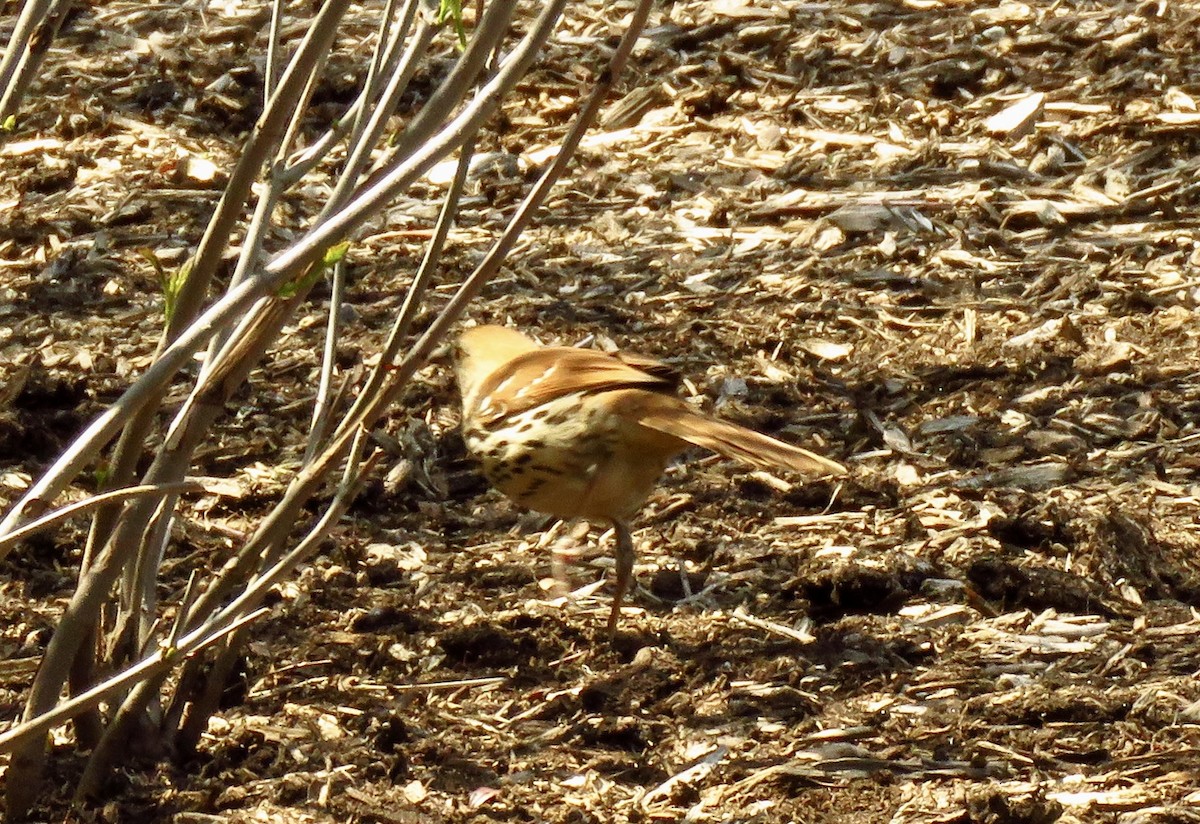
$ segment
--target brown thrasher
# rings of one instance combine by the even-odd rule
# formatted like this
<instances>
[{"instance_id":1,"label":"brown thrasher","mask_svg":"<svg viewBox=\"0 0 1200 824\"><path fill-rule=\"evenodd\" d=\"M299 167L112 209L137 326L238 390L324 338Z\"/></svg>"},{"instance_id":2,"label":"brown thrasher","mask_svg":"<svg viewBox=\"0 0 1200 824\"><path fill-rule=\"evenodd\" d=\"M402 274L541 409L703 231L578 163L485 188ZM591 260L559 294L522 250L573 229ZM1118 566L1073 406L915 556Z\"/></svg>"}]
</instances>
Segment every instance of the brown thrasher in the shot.
<instances>
[{"instance_id":1,"label":"brown thrasher","mask_svg":"<svg viewBox=\"0 0 1200 824\"><path fill-rule=\"evenodd\" d=\"M678 381L670 367L649 357L568 347L545 347L511 328L487 325L468 329L459 338L456 375L463 402L463 434L467 447L481 462L484 475L496 487L519 505L564 519L577 518L612 523L616 536L616 589L608 624L609 634L614 635L624 596L629 588L635 554L629 524L670 460L692 444L760 469L786 469L814 475L845 475L846 469L841 464L735 424L702 415L673 393Z\"/></svg>"}]
</instances>

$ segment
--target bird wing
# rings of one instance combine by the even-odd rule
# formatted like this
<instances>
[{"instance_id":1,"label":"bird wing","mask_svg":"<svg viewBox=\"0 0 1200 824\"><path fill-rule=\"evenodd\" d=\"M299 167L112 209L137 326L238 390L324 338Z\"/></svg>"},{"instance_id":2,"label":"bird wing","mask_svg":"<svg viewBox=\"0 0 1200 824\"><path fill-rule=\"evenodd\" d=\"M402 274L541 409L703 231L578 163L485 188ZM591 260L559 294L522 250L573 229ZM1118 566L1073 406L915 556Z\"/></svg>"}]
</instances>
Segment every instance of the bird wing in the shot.
<instances>
[{"instance_id":1,"label":"bird wing","mask_svg":"<svg viewBox=\"0 0 1200 824\"><path fill-rule=\"evenodd\" d=\"M678 371L672 366L658 359L648 356L624 352L615 352L612 356L629 366L664 380L673 387L677 386L682 382Z\"/></svg>"},{"instance_id":2,"label":"bird wing","mask_svg":"<svg viewBox=\"0 0 1200 824\"><path fill-rule=\"evenodd\" d=\"M567 395L636 388L654 391L670 391L676 383L667 376L669 367L655 360L638 356L614 356L599 351L566 347L545 347L518 355L486 378L476 397L489 399L487 405L477 411L486 421L532 409Z\"/></svg>"}]
</instances>

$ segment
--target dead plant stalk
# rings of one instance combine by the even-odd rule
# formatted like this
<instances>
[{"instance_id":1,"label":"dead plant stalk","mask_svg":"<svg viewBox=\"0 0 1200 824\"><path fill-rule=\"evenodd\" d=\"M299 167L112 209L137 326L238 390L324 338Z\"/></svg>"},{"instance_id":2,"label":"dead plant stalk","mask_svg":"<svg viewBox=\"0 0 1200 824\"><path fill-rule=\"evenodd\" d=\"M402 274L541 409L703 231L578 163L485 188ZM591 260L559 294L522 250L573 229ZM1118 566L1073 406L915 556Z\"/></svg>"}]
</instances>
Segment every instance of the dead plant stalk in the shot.
<instances>
[{"instance_id":1,"label":"dead plant stalk","mask_svg":"<svg viewBox=\"0 0 1200 824\"><path fill-rule=\"evenodd\" d=\"M302 116L329 55L348 0L324 3L285 69L275 82L280 10L272 23L269 98L263 114L252 129L174 302L157 355L145 372L71 444L0 521L0 558L27 532L22 526L35 502L55 500L121 430L108 488L132 488L143 445L161 417L163 398L199 349L210 347L185 404L165 428L162 446L135 491L100 495L80 577L32 684L21 723L0 737L0 751L13 753L5 780L9 817L20 818L39 797L48 730L74 717L79 744L95 747L78 791L90 796L119 760L131 735L149 736L163 752L194 747L241 647L240 642L266 591L315 553L376 460L361 461L365 437L484 284L496 274L561 174L622 69L646 20L651 2L640 0L608 65L582 106L559 151L484 258L395 368L388 368L401 351L436 269L468 175L475 136L538 57L567 3L550 0L486 80L479 78L512 29L515 2L489 3L451 71L364 180L389 120L438 32L434 7L426 0L387 3L364 89L342 118L300 153L294 149ZM327 250L346 239L439 161L458 150L458 166L425 256L375 368L349 409L338 410L342 396L331 393L333 344L343 282L336 278L319 403L314 411L306 458L278 503L220 571L203 582L193 577L172 621L165 620L156 593L185 481L199 444L210 436L232 394L269 351L320 275ZM278 202L334 148L347 137L346 161L325 207L303 235L259 265ZM213 276L243 216L255 181L265 172L265 182L244 235L236 272L224 294L210 299ZM290 551L284 549L305 505L341 466L342 478L332 502ZM121 580L115 626L101 627L101 608ZM199 653L219 642L219 650L205 679ZM48 12L31 0L27 11L40 21ZM102 668L118 673L95 684L95 672ZM60 701L62 686L70 681L70 697Z\"/></svg>"}]
</instances>

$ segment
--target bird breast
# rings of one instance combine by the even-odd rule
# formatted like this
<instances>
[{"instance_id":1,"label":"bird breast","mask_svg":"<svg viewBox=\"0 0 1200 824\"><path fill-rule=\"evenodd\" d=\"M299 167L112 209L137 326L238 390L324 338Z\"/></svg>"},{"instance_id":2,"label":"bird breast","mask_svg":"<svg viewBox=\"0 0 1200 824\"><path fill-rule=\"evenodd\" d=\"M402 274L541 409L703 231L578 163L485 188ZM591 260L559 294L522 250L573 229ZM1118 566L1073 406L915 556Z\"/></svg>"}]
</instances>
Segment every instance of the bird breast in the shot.
<instances>
[{"instance_id":1,"label":"bird breast","mask_svg":"<svg viewBox=\"0 0 1200 824\"><path fill-rule=\"evenodd\" d=\"M581 517L595 519L630 518L637 511L679 445L672 443L664 450L663 438L610 411L612 393L574 394L559 396L539 406L483 423L476 421L463 432L468 449L477 456L489 481L509 498L528 508L565 518Z\"/></svg>"}]
</instances>

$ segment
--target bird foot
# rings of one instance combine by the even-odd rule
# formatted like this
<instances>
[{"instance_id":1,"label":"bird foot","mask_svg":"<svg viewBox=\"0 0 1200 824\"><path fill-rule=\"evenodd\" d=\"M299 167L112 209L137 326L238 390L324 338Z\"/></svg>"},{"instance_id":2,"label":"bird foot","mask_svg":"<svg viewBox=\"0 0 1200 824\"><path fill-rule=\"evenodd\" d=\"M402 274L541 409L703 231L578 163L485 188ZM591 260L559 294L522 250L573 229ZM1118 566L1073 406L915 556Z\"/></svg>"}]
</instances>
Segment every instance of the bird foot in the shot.
<instances>
[{"instance_id":1,"label":"bird foot","mask_svg":"<svg viewBox=\"0 0 1200 824\"><path fill-rule=\"evenodd\" d=\"M572 590L570 575L571 568L579 565L580 558L584 555L588 530L586 523L580 531L578 527L556 538L551 545L551 569L553 582L549 591L554 598L567 596Z\"/></svg>"}]
</instances>

